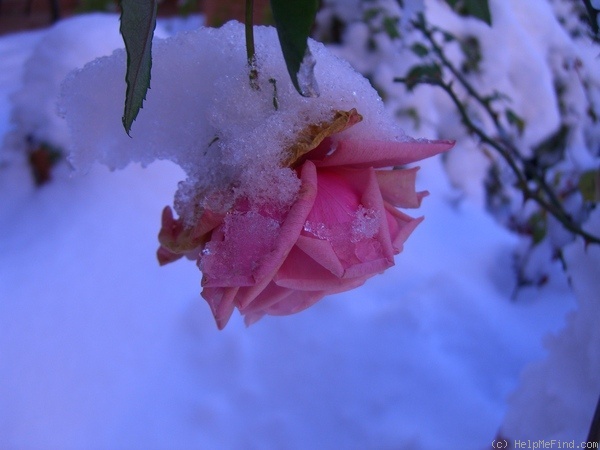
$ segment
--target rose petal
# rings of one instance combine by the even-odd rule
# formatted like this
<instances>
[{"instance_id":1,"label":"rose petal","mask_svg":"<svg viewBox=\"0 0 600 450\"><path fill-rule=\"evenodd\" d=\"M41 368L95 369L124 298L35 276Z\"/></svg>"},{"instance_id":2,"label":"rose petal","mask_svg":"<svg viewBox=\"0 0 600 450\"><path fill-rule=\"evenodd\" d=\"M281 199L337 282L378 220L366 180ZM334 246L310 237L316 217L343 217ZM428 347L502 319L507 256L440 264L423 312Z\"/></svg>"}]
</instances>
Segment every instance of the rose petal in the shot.
<instances>
[{"instance_id":1,"label":"rose petal","mask_svg":"<svg viewBox=\"0 0 600 450\"><path fill-rule=\"evenodd\" d=\"M304 291L290 290L290 294L271 306L264 310L264 314L275 315L285 315L294 314L303 310L311 306L320 300L326 295L330 295L335 294L353 289L362 285L366 279L360 278L348 280L348 281L334 290L320 291Z\"/></svg>"},{"instance_id":2,"label":"rose petal","mask_svg":"<svg viewBox=\"0 0 600 450\"><path fill-rule=\"evenodd\" d=\"M239 295L236 299L241 309L247 307L250 302L260 294L272 279L294 245L303 227L307 217L314 203L317 189L317 175L316 168L312 162L308 161L302 166L300 178L302 182L297 201L294 203L281 227L274 249L264 260L262 265L255 271L255 285L247 288L241 289Z\"/></svg>"},{"instance_id":3,"label":"rose petal","mask_svg":"<svg viewBox=\"0 0 600 450\"><path fill-rule=\"evenodd\" d=\"M300 291L313 291L317 290L330 291L339 290L348 281L343 278L337 276L318 263L309 255L295 246L275 276L273 281L279 286Z\"/></svg>"},{"instance_id":4,"label":"rose petal","mask_svg":"<svg viewBox=\"0 0 600 450\"><path fill-rule=\"evenodd\" d=\"M177 254L172 252L167 248L161 245L156 253L158 261L160 266L162 266L175 261L183 257L183 254Z\"/></svg>"},{"instance_id":5,"label":"rose petal","mask_svg":"<svg viewBox=\"0 0 600 450\"><path fill-rule=\"evenodd\" d=\"M419 167L414 167L409 169L387 170L380 170L376 171L377 180L382 194L383 200L397 207L410 208L416 208L420 206L422 198L428 195L427 191L417 192L415 190L416 175Z\"/></svg>"},{"instance_id":6,"label":"rose petal","mask_svg":"<svg viewBox=\"0 0 600 450\"><path fill-rule=\"evenodd\" d=\"M328 293L324 291L297 291L291 290L289 295L278 302L269 307L264 310L265 313L271 315L288 315L296 313L311 306L325 296Z\"/></svg>"},{"instance_id":7,"label":"rose petal","mask_svg":"<svg viewBox=\"0 0 600 450\"><path fill-rule=\"evenodd\" d=\"M199 258L199 266L204 275L202 285L207 287L242 286L250 286L255 284L256 274L260 267L264 258L269 257L280 234L280 222L257 211L249 211L245 212L235 211L226 216L223 224L213 231L211 239L204 248Z\"/></svg>"},{"instance_id":8,"label":"rose petal","mask_svg":"<svg viewBox=\"0 0 600 450\"><path fill-rule=\"evenodd\" d=\"M234 301L238 288L234 287L224 288L205 288L202 291L202 297L208 302L216 322L218 329L223 329L230 318L235 306Z\"/></svg>"},{"instance_id":9,"label":"rose petal","mask_svg":"<svg viewBox=\"0 0 600 450\"><path fill-rule=\"evenodd\" d=\"M374 238L381 246L380 255L387 259L393 266L393 259L394 251L389 228L385 218L386 208L380 190L376 172L373 168L361 171L368 177L365 185L362 190L361 202L365 207L374 211L379 215L379 228L377 233ZM359 258L364 262L365 258ZM368 259L374 259L372 257Z\"/></svg>"},{"instance_id":10,"label":"rose petal","mask_svg":"<svg viewBox=\"0 0 600 450\"><path fill-rule=\"evenodd\" d=\"M194 227L186 227L181 218L174 220L172 209L168 206L163 209L162 216L162 225L158 237L161 246L158 251L157 256L161 265L171 262L184 255L191 254L195 254L197 249L203 245L210 236L210 232L222 222L224 216L207 210L203 211Z\"/></svg>"},{"instance_id":11,"label":"rose petal","mask_svg":"<svg viewBox=\"0 0 600 450\"><path fill-rule=\"evenodd\" d=\"M311 224L322 224L329 227L338 224L351 222L360 203L360 186L355 183L354 176L360 177L360 172L351 170L349 174L347 170L324 169L318 170L317 185L317 194L312 208L308 215L306 221Z\"/></svg>"},{"instance_id":12,"label":"rose petal","mask_svg":"<svg viewBox=\"0 0 600 450\"><path fill-rule=\"evenodd\" d=\"M271 281L262 292L260 292L248 306L244 308L240 308L240 312L243 314L252 314L258 312L262 312L276 303L282 300L286 297L290 295L292 291L289 289L278 285Z\"/></svg>"},{"instance_id":13,"label":"rose petal","mask_svg":"<svg viewBox=\"0 0 600 450\"><path fill-rule=\"evenodd\" d=\"M387 222L392 240L393 247L396 254L402 251L403 244L414 230L424 219L423 217L413 218L403 213L392 206L393 205L386 204L387 218L388 218Z\"/></svg>"},{"instance_id":14,"label":"rose petal","mask_svg":"<svg viewBox=\"0 0 600 450\"><path fill-rule=\"evenodd\" d=\"M454 141L439 140L435 141L420 141L402 142L367 140L343 140L338 142L337 146L334 152L323 160L314 162L318 168L327 167L338 167L349 166L357 168L365 168L372 167L377 168L403 165L424 159L448 150L454 146Z\"/></svg>"},{"instance_id":15,"label":"rose petal","mask_svg":"<svg viewBox=\"0 0 600 450\"><path fill-rule=\"evenodd\" d=\"M297 247L312 258L316 262L328 270L337 277L342 277L344 273L344 268L336 254L330 242L326 240L319 239L306 236L300 235L296 244Z\"/></svg>"}]
</instances>

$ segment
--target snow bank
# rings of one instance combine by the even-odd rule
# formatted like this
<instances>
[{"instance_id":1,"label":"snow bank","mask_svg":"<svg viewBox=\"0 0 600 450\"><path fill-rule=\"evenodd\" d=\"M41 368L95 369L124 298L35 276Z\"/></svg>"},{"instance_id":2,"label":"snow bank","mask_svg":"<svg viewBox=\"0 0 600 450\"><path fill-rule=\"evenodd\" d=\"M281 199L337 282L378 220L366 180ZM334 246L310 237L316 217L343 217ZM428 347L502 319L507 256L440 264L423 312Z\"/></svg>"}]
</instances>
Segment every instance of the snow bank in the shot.
<instances>
[{"instance_id":1,"label":"snow bank","mask_svg":"<svg viewBox=\"0 0 600 450\"><path fill-rule=\"evenodd\" d=\"M508 412L500 432L502 436L513 439L528 440L550 439L581 442L586 439L600 392L600 328L598 322L600 315L598 284L600 277L600 248L596 245L585 246L580 238L565 250L565 259L578 305L577 310L568 314L565 328L545 341L549 354L544 360L531 365L524 372L519 388L511 395ZM600 232L600 211L596 210L587 225L589 232Z\"/></svg>"},{"instance_id":2,"label":"snow bank","mask_svg":"<svg viewBox=\"0 0 600 450\"><path fill-rule=\"evenodd\" d=\"M59 149L66 149L69 144L69 134L64 120L58 116L57 103L61 83L66 75L72 70L80 67L97 57L110 54L115 49L124 46L119 31L118 15L110 14L91 14L68 19L60 22L45 32L24 65L21 88L11 96L13 132L8 136L4 145L9 149L23 150L27 145L33 146L43 143Z\"/></svg>"}]
</instances>

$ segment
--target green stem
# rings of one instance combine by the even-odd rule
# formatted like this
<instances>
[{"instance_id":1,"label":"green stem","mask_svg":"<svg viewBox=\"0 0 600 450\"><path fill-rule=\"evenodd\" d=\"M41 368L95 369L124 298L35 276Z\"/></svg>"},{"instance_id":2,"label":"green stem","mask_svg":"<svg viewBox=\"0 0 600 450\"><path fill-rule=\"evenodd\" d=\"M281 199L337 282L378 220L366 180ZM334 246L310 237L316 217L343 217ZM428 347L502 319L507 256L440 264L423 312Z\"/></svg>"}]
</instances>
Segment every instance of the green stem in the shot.
<instances>
[{"instance_id":1,"label":"green stem","mask_svg":"<svg viewBox=\"0 0 600 450\"><path fill-rule=\"evenodd\" d=\"M253 8L254 0L246 0L245 21L245 32L247 56L247 61L249 68L249 79L251 87L256 90L259 90L258 81L258 72L256 66L255 48L254 44L253 25Z\"/></svg>"}]
</instances>

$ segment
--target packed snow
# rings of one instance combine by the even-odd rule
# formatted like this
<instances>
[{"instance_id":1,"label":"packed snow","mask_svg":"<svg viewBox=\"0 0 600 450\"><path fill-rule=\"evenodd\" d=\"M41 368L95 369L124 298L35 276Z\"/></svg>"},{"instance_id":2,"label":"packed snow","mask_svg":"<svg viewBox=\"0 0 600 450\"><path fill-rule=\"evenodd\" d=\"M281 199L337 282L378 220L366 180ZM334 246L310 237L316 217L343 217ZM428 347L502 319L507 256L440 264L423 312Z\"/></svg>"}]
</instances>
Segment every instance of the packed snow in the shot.
<instances>
[{"instance_id":1,"label":"packed snow","mask_svg":"<svg viewBox=\"0 0 600 450\"><path fill-rule=\"evenodd\" d=\"M176 54L189 59L187 68L171 68L179 78L175 85L154 75L147 103L133 127L131 140L120 127L121 108L94 118L94 127L79 124L72 138L62 134L66 128L47 105L56 104L65 67L76 68L106 52L90 47L75 56L69 49L86 34L115 35L117 16L81 16L43 31L0 37L0 133L6 138L0 161L0 448L170 448L215 448L474 449L489 448L494 438L584 440L600 390L600 338L597 329L600 258L598 248L575 241L566 250L566 275L557 264L549 264L550 279L545 286L516 289L511 256L521 243L497 223L475 201L463 199L451 182L440 157L424 162L418 174L418 187L430 191L420 210L426 219L410 238L394 267L355 290L327 298L300 315L264 319L248 329L236 315L225 330L217 332L207 304L200 298L197 267L183 260L160 269L154 257L162 207L171 203L179 181L190 175L188 165L150 160L177 152L191 126L212 140L211 121L200 120L193 109L182 115L175 107L180 101L204 109L207 102L225 102L227 95L252 95L226 89L246 89L246 80L222 80L224 90L216 95L189 73L199 55ZM72 173L64 161L56 168L52 182L35 188L21 147L16 144L18 134L38 136L40 140L79 139L91 152L72 162L85 170ZM81 84L69 101L84 105L122 96L125 88L115 61L106 97ZM425 138L435 138L436 122L447 138L457 119L433 114ZM60 34L52 65L39 56L45 37ZM114 140L144 143L131 154L107 154ZM464 154L454 162L453 180L474 178ZM230 112L212 116L223 128L251 118ZM535 56L541 37L533 30L519 38ZM517 0L502 5L507 18L522 11ZM277 84L279 101L295 93L280 80ZM173 38L177 45L189 45L194 33ZM95 158L121 169L113 172L92 162ZM587 226L600 230L597 210ZM500 79L509 60L503 59L495 73ZM167 117L181 126L168 130L162 119ZM544 102L554 95L537 86ZM541 135L548 124L541 122L533 126ZM33 110L43 105L44 114L18 113ZM516 70L512 77L517 80L529 74ZM40 78L49 88L36 91ZM341 64L332 60L319 71ZM175 53L162 55L176 64ZM168 99L175 88L181 97ZM273 106L267 95L264 110ZM427 109L441 104L433 99ZM323 93L328 83L319 81Z\"/></svg>"}]
</instances>

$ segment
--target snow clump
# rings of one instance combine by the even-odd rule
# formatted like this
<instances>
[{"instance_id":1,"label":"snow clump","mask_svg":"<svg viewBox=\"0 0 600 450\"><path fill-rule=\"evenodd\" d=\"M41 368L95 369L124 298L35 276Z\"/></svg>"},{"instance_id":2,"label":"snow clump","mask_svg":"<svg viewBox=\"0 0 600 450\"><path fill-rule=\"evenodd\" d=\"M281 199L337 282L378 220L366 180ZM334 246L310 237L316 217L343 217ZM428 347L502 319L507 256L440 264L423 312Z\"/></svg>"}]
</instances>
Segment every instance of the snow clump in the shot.
<instances>
[{"instance_id":1,"label":"snow clump","mask_svg":"<svg viewBox=\"0 0 600 450\"><path fill-rule=\"evenodd\" d=\"M117 49L111 56L100 58L68 76L63 85L61 106L65 113L72 135L70 161L76 169L86 171L96 160L114 169L123 168L132 161L147 165L156 159L172 160L184 169L188 178L180 183L175 202L175 210L186 221L194 221L199 210L207 208L225 211L239 198L257 199L258 203L278 204L284 209L295 200L300 184L294 171L283 166L285 152L298 138L299 133L309 125L331 120L336 111L348 111L354 108L364 117L362 122L340 134L340 138L353 138L406 141L411 139L386 115L382 101L366 79L345 62L334 56L321 44L310 40L310 49L316 60L315 74L320 90L319 98L304 98L296 92L288 76L275 29L270 27L255 27L255 35L259 90L250 86L243 24L231 21L219 29L203 28L154 42L151 86L142 109L132 127L131 138L125 133L121 122L125 90L126 53Z\"/></svg>"}]
</instances>

